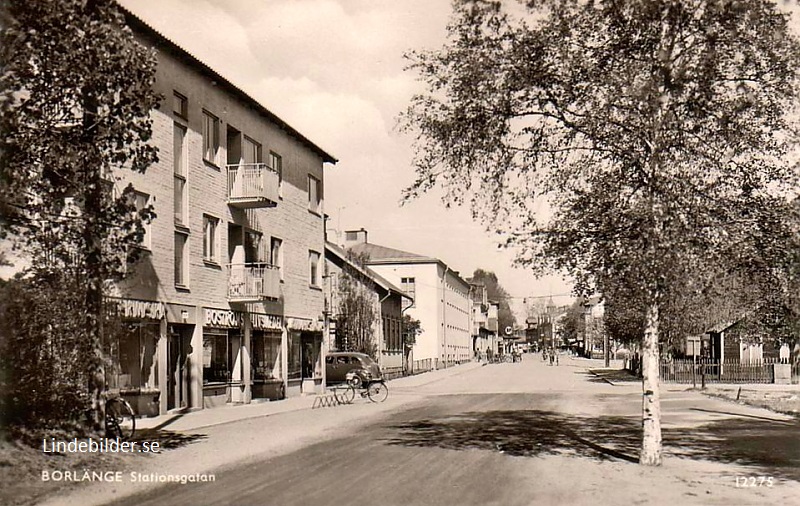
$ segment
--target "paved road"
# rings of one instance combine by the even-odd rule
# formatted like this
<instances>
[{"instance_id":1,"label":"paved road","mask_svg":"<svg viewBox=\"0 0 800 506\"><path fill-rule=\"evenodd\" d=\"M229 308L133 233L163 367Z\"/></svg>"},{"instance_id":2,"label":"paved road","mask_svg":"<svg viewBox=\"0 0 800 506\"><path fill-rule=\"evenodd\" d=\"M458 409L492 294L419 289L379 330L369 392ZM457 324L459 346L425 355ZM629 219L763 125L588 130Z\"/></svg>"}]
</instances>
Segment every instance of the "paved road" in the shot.
<instances>
[{"instance_id":1,"label":"paved road","mask_svg":"<svg viewBox=\"0 0 800 506\"><path fill-rule=\"evenodd\" d=\"M195 453L205 446L240 451L249 443L252 449L231 465L215 472L215 483L164 486L122 499L115 504L145 505L262 504L288 505L413 504L640 504L758 504L767 500L787 504L800 493L800 445L797 420L712 399L676 387L663 393L665 457L663 468L642 468L635 463L640 442L640 385L611 386L587 373L580 361L566 360L558 367L550 367L530 355L524 363L484 366L413 389L393 388L388 402L378 407L364 402L321 411L288 413L265 420L235 423L204 431ZM774 486L745 489L736 487L736 476L772 476ZM160 461L163 473L191 468L179 453ZM259 449L259 443L276 438L274 445Z\"/></svg>"}]
</instances>

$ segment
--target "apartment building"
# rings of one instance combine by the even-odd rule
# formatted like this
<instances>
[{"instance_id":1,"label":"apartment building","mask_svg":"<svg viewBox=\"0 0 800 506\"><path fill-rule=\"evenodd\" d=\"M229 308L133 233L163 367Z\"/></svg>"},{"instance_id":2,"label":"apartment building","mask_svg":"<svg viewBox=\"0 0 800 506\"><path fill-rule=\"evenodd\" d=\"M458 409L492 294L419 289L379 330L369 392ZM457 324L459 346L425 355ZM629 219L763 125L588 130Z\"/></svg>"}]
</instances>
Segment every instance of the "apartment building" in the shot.
<instances>
[{"instance_id":1,"label":"apartment building","mask_svg":"<svg viewBox=\"0 0 800 506\"><path fill-rule=\"evenodd\" d=\"M413 299L413 304L404 313L420 321L422 330L413 348L413 366L415 370L439 368L472 360L472 336L470 286L460 275L441 260L374 244L368 242L368 231L361 229L345 232L345 247L353 253L366 256L369 268L396 285Z\"/></svg>"},{"instance_id":2,"label":"apartment building","mask_svg":"<svg viewBox=\"0 0 800 506\"><path fill-rule=\"evenodd\" d=\"M323 355L324 181L323 166L337 160L212 69L127 11L126 18L139 42L157 50L158 63L155 88L165 99L153 113L153 142L159 149L159 160L144 175L129 173L123 183L133 183L140 205L153 204L157 218L148 225L144 242L140 246L145 252L128 281L118 287L114 300L129 330L112 351L114 363L109 380L144 413L163 413L171 410L206 408L228 403L246 403L255 398L277 398L323 389Z\"/></svg>"}]
</instances>

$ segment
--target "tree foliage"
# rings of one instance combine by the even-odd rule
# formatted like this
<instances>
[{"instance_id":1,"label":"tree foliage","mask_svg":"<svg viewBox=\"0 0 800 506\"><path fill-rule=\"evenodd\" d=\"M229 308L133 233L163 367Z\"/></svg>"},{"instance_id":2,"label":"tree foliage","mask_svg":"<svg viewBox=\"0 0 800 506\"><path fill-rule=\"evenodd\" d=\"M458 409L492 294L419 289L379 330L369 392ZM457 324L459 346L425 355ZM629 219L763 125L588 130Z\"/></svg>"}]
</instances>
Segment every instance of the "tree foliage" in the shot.
<instances>
[{"instance_id":1,"label":"tree foliage","mask_svg":"<svg viewBox=\"0 0 800 506\"><path fill-rule=\"evenodd\" d=\"M508 327L514 328L516 322L516 318L510 306L510 295L500 283L495 273L481 268L474 269L472 280L483 282L486 287L488 299L499 303L498 314L498 328L501 329Z\"/></svg>"},{"instance_id":2,"label":"tree foliage","mask_svg":"<svg viewBox=\"0 0 800 506\"><path fill-rule=\"evenodd\" d=\"M585 330L585 319L583 306L585 299L579 297L570 305L565 314L559 327L559 336L564 346L568 346L571 341L576 341L581 338Z\"/></svg>"},{"instance_id":3,"label":"tree foliage","mask_svg":"<svg viewBox=\"0 0 800 506\"><path fill-rule=\"evenodd\" d=\"M365 267L364 257L348 253L349 260L361 268L355 269L346 264L338 278L335 300L336 335L335 342L337 351L353 351L367 354L377 360L377 341L375 337L376 327L379 321L378 301L376 295L374 281L362 271Z\"/></svg>"},{"instance_id":4,"label":"tree foliage","mask_svg":"<svg viewBox=\"0 0 800 506\"><path fill-rule=\"evenodd\" d=\"M470 204L474 215L508 236L507 245L519 249L518 261L537 270L562 269L577 280L578 292L613 291L636 300L643 319L643 464L661 464L660 407L658 389L658 345L666 302L705 289L703 272L768 271L785 253L784 240L792 234L784 217L797 187L792 151L795 147L797 82L800 45L788 26L788 17L767 0L530 0L522 17L509 16L497 1L456 1L447 44L440 50L411 53L411 67L427 85L427 92L414 98L402 121L405 128L415 136L417 180L407 192L409 198L437 185L444 188L447 203Z\"/></svg>"},{"instance_id":5,"label":"tree foliage","mask_svg":"<svg viewBox=\"0 0 800 506\"><path fill-rule=\"evenodd\" d=\"M16 0L5 3L8 25L3 28L0 58L4 72L0 80L0 129L5 133L0 142L0 195L3 231L11 232L34 265L72 266L81 261L81 253L93 248L87 241L97 241L106 252L98 267L102 279L119 278L125 271L129 245L141 238L143 221L152 218L152 209L137 209L132 199L133 187L117 188L121 168L142 172L156 159L156 149L147 143L152 135L150 112L159 102L153 90L156 63L154 53L137 43L113 0L82 0L25 2ZM92 207L86 202L94 191L103 194ZM86 237L87 224L95 233L94 239Z\"/></svg>"},{"instance_id":6,"label":"tree foliage","mask_svg":"<svg viewBox=\"0 0 800 506\"><path fill-rule=\"evenodd\" d=\"M91 398L97 427L100 423L102 378L103 298L107 282L121 279L140 250L131 246L141 241L144 231L142 223L155 217L151 206L137 206L134 189L121 183L125 171L143 172L156 158L156 149L148 143L152 135L150 113L158 104L159 97L153 91L156 63L153 51L136 42L114 0L45 0L34 2L12 0L2 3L0 45L0 132L0 239L10 239L30 263L32 305L19 307L21 314L39 322L28 330L39 333L32 343L25 367L38 367L38 375L60 377L75 367L84 369L58 394L75 401ZM52 361L45 346L68 349L70 343L81 342L79 362ZM63 293L55 280L72 289L68 311L51 299ZM45 320L49 315L54 332L49 332ZM53 312L42 310L54 303ZM54 366L65 368L54 372Z\"/></svg>"},{"instance_id":7,"label":"tree foliage","mask_svg":"<svg viewBox=\"0 0 800 506\"><path fill-rule=\"evenodd\" d=\"M402 318L402 326L404 343L407 349L413 347L416 343L416 339L424 330L421 326L421 322L407 314L404 314Z\"/></svg>"}]
</instances>

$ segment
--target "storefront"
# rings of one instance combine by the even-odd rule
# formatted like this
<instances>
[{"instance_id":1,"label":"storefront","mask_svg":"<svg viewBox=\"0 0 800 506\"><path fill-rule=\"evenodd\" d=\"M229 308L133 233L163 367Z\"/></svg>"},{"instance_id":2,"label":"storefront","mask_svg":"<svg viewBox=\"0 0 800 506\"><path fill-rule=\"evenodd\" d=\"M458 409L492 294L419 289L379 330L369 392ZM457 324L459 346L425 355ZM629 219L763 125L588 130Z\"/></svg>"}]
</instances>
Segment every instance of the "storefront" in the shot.
<instances>
[{"instance_id":1,"label":"storefront","mask_svg":"<svg viewBox=\"0 0 800 506\"><path fill-rule=\"evenodd\" d=\"M202 363L203 367L203 407L207 408L219 406L234 401L240 401L245 390L245 385L242 374L242 360L243 348L242 344L244 320L242 313L223 309L204 308L203 339Z\"/></svg>"},{"instance_id":2,"label":"storefront","mask_svg":"<svg viewBox=\"0 0 800 506\"><path fill-rule=\"evenodd\" d=\"M297 318L287 318L286 322L287 330L287 361L288 377L287 392L289 396L305 393L319 393L322 389L322 369L323 365L322 348L322 337L323 325L321 321Z\"/></svg>"},{"instance_id":3,"label":"storefront","mask_svg":"<svg viewBox=\"0 0 800 506\"><path fill-rule=\"evenodd\" d=\"M162 411L183 410L194 408L199 408L202 404L198 390L200 386L197 380L199 376L195 363L199 360L199 347L195 335L197 324L197 308L193 306L167 303L166 307L167 311L167 331L164 354L166 362L162 404Z\"/></svg>"},{"instance_id":4,"label":"storefront","mask_svg":"<svg viewBox=\"0 0 800 506\"><path fill-rule=\"evenodd\" d=\"M274 400L284 398L286 394L285 383L283 378L282 347L282 317L275 315L250 313L251 328L250 345L251 353L252 393L253 399L269 399Z\"/></svg>"},{"instance_id":5,"label":"storefront","mask_svg":"<svg viewBox=\"0 0 800 506\"><path fill-rule=\"evenodd\" d=\"M158 346L165 327L165 306L162 302L115 298L108 298L107 303L110 310L105 332L107 337L105 349L108 361L105 368L107 388L118 393L128 401L138 416L154 416L160 413L160 384L158 376Z\"/></svg>"}]
</instances>

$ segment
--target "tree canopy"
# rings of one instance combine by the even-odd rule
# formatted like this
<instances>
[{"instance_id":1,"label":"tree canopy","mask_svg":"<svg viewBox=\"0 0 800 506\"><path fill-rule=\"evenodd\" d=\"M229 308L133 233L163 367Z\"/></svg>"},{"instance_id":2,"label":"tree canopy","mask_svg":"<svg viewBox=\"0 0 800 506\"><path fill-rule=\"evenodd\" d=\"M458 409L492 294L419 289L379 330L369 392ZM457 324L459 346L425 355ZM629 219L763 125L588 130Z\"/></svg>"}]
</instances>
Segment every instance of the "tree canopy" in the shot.
<instances>
[{"instance_id":1,"label":"tree canopy","mask_svg":"<svg viewBox=\"0 0 800 506\"><path fill-rule=\"evenodd\" d=\"M157 159L156 148L149 143L152 133L150 112L159 105L159 96L153 91L156 63L154 52L136 41L114 0L10 0L0 5L0 65L4 69L0 79L0 174L0 240L11 239L31 266L28 273L32 280L19 286L32 290L29 305L21 307L36 324L34 339L25 342L32 347L15 366L20 379L38 374L59 377L77 367L84 373L65 385L73 390L59 394L81 400L91 399L96 427L102 423L103 355L103 297L107 282L122 279L141 250L137 246L144 234L143 222L154 218L152 206L138 200L134 187L123 183L125 171L142 172ZM44 348L55 338L54 348L75 346L76 362L51 362ZM68 301L59 301L61 287L73 287ZM49 336L46 318L62 331ZM64 366L59 372L50 369L57 365ZM76 405L78 413L86 406ZM67 317L69 322L55 321Z\"/></svg>"},{"instance_id":2,"label":"tree canopy","mask_svg":"<svg viewBox=\"0 0 800 506\"><path fill-rule=\"evenodd\" d=\"M571 274L582 293L614 291L642 301L644 425L642 464L661 464L660 407L658 391L658 342L665 301L679 294L703 290L701 273L748 269L767 271L786 253L784 240L792 234L785 217L797 188L794 159L800 44L788 25L789 17L768 0L532 0L525 3L522 14L511 15L496 1L456 0L447 43L440 50L412 52L410 66L427 86L426 93L415 96L401 123L415 138L417 180L406 192L407 199L438 185L444 189L447 202L470 205L475 217L507 236L507 245L518 249L518 261L536 270L557 269Z\"/></svg>"},{"instance_id":3,"label":"tree canopy","mask_svg":"<svg viewBox=\"0 0 800 506\"><path fill-rule=\"evenodd\" d=\"M501 284L493 271L478 268L474 270L471 280L483 282L486 286L487 294L489 300L498 302L498 327L501 331L507 327L514 327L516 322L516 318L510 306L510 295Z\"/></svg>"}]
</instances>

